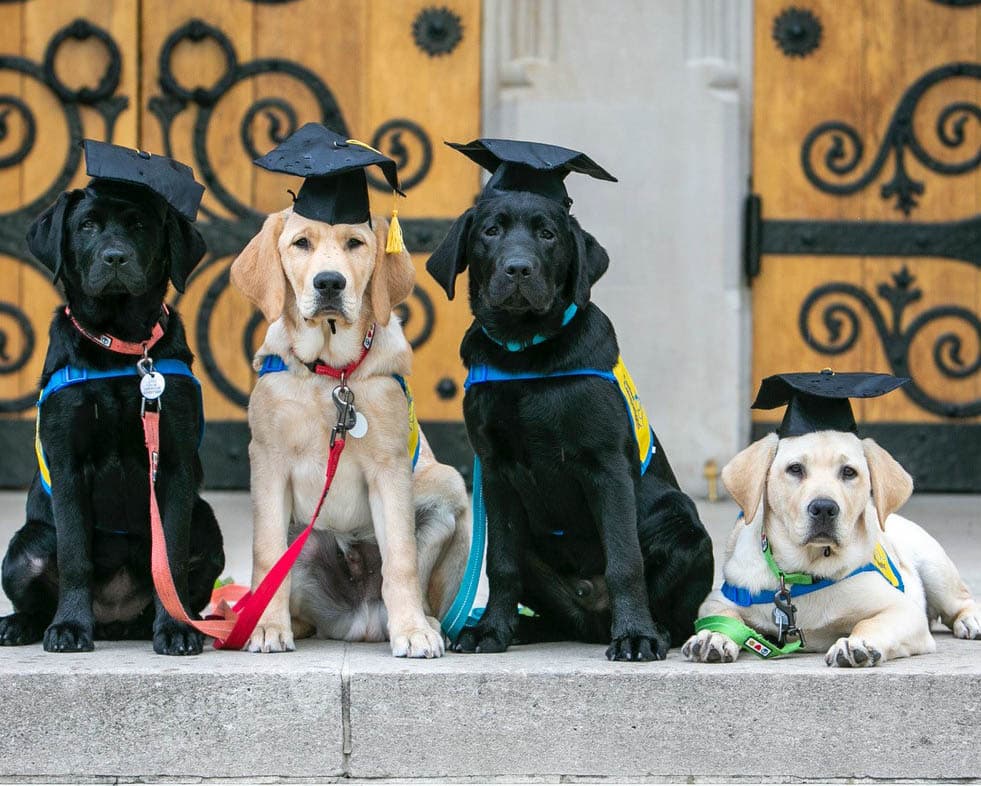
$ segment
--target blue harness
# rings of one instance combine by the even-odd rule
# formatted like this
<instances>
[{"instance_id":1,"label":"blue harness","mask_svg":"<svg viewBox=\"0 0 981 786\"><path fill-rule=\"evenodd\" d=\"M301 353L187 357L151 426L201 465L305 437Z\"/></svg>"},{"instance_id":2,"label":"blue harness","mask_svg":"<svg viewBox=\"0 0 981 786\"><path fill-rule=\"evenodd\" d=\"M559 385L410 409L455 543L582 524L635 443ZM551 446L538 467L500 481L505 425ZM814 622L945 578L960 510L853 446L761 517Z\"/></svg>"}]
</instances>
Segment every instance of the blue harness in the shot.
<instances>
[{"instance_id":1,"label":"blue harness","mask_svg":"<svg viewBox=\"0 0 981 786\"><path fill-rule=\"evenodd\" d=\"M40 438L40 423L43 403L53 394L63 389L90 381L103 379L127 377L139 377L140 373L135 365L107 370L98 370L78 368L70 365L61 368L52 374L48 382L41 391L37 404L35 450L37 457L42 488L51 496L51 480L49 467ZM190 379L197 385L200 413L199 447L204 436L205 423L200 383L187 364L182 361L170 359L154 361L154 371L171 376L182 376Z\"/></svg>"}]
</instances>

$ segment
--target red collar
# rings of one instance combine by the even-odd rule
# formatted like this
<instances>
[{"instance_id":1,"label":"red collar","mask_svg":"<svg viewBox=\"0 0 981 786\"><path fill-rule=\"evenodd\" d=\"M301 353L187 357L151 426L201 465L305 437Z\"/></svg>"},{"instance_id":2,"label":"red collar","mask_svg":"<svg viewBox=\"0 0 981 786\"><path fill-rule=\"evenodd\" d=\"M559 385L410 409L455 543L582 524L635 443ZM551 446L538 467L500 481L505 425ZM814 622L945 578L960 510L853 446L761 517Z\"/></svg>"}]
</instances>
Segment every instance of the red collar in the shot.
<instances>
[{"instance_id":1,"label":"red collar","mask_svg":"<svg viewBox=\"0 0 981 786\"><path fill-rule=\"evenodd\" d=\"M341 368L337 368L329 365L320 360L303 364L313 373L319 375L328 376L339 379L346 379L359 366L366 356L372 345L376 325L372 323L368 330L362 343L362 349L359 357L351 363Z\"/></svg>"},{"instance_id":2,"label":"red collar","mask_svg":"<svg viewBox=\"0 0 981 786\"><path fill-rule=\"evenodd\" d=\"M170 312L166 304L162 304L162 316L152 328L150 338L142 342L130 342L122 340L108 334L94 334L85 329L72 314L69 307L65 306L64 312L81 335L107 350L126 355L145 355L163 336L165 332L164 323Z\"/></svg>"}]
</instances>

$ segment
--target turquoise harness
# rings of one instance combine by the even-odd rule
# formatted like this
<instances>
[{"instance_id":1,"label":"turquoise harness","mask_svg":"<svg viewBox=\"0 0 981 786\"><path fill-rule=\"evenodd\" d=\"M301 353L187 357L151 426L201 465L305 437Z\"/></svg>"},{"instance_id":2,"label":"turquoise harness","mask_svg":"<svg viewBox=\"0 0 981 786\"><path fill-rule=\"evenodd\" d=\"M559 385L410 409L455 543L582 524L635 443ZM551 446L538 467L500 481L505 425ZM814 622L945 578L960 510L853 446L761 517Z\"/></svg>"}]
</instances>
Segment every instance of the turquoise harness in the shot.
<instances>
[{"instance_id":1,"label":"turquoise harness","mask_svg":"<svg viewBox=\"0 0 981 786\"><path fill-rule=\"evenodd\" d=\"M42 487L49 496L51 495L51 483L49 466L40 441L41 406L52 395L60 390L90 381L104 379L142 376L135 365L107 370L82 369L69 365L59 369L52 374L48 382L41 391L37 404L36 450ZM154 361L153 371L169 376L181 376L191 379L197 386L200 413L199 448L204 436L205 423L200 383L187 364L182 361L170 359Z\"/></svg>"}]
</instances>

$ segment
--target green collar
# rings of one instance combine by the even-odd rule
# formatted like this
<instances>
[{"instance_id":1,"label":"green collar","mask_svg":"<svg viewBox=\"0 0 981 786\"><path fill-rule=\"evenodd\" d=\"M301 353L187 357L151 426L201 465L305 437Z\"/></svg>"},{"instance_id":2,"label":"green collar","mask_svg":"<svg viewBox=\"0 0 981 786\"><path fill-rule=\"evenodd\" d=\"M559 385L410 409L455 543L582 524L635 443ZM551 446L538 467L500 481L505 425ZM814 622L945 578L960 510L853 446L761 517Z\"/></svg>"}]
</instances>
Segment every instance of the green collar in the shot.
<instances>
[{"instance_id":1,"label":"green collar","mask_svg":"<svg viewBox=\"0 0 981 786\"><path fill-rule=\"evenodd\" d=\"M772 573L785 585L811 585L815 581L814 577L809 574L803 573L787 573L781 570L777 564L774 557L766 533L761 533L761 547L763 555Z\"/></svg>"}]
</instances>

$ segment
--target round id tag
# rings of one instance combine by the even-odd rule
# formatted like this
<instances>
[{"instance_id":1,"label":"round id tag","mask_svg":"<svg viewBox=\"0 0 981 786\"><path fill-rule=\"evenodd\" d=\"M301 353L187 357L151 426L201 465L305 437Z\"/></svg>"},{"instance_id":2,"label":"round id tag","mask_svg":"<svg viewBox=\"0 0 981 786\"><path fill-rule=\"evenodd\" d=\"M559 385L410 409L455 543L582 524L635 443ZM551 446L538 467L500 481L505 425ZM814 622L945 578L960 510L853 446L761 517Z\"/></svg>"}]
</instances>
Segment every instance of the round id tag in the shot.
<instances>
[{"instance_id":1,"label":"round id tag","mask_svg":"<svg viewBox=\"0 0 981 786\"><path fill-rule=\"evenodd\" d=\"M151 401L156 400L161 396L165 388L165 378L160 372L151 371L142 377L140 381L140 388L142 396L146 399Z\"/></svg>"},{"instance_id":2,"label":"round id tag","mask_svg":"<svg viewBox=\"0 0 981 786\"><path fill-rule=\"evenodd\" d=\"M367 433L368 427L368 422L364 415L359 410L356 414L355 423L348 433L353 437L358 438L362 437Z\"/></svg>"}]
</instances>

